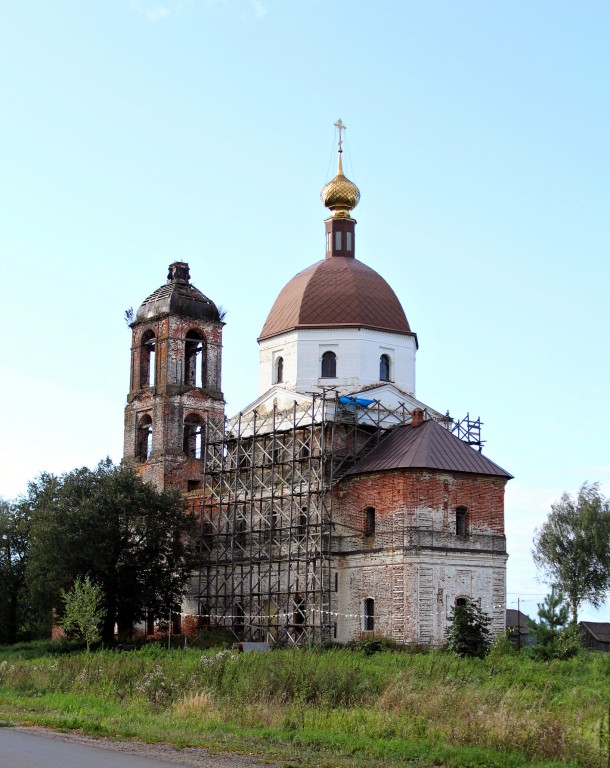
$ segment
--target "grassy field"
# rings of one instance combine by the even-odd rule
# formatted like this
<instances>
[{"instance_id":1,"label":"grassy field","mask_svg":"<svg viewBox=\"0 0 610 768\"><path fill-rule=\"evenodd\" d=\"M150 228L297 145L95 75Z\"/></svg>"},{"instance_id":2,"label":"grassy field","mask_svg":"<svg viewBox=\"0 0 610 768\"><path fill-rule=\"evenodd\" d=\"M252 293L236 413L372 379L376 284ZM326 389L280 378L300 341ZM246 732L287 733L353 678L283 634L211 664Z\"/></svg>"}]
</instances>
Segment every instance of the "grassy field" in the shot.
<instances>
[{"instance_id":1,"label":"grassy field","mask_svg":"<svg viewBox=\"0 0 610 768\"><path fill-rule=\"evenodd\" d=\"M254 753L283 761L286 765L363 768L413 765L464 768L479 766L577 766L607 768L609 762L610 654L583 654L574 659L544 663L522 656L491 653L486 660L462 659L440 652L420 654L386 651L369 656L356 650L279 650L264 654L236 654L227 650L166 650L155 646L132 652L111 651L56 653L48 643L0 648L0 718L4 724L29 723L60 729L78 729L89 734Z\"/></svg>"}]
</instances>

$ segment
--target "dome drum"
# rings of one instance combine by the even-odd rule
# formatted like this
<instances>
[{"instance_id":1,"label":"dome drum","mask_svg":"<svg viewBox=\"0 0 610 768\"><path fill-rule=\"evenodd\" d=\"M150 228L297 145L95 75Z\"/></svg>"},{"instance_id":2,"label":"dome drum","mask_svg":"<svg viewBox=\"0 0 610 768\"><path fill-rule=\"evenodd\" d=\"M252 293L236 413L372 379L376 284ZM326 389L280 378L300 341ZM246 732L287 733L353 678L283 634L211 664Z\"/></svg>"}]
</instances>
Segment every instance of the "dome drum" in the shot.
<instances>
[{"instance_id":1,"label":"dome drum","mask_svg":"<svg viewBox=\"0 0 610 768\"><path fill-rule=\"evenodd\" d=\"M355 258L355 228L356 220L349 218L340 219L330 218L325 221L326 237L326 259L337 256L350 257Z\"/></svg>"}]
</instances>

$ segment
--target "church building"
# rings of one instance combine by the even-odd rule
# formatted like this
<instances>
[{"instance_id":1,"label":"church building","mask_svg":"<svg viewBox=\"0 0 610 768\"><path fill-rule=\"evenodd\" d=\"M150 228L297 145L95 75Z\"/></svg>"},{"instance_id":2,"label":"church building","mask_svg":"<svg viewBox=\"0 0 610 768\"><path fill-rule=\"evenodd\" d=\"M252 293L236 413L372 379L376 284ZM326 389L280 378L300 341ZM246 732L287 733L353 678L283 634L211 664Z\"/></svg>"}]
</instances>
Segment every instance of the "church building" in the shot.
<instances>
[{"instance_id":1,"label":"church building","mask_svg":"<svg viewBox=\"0 0 610 768\"><path fill-rule=\"evenodd\" d=\"M189 266L179 261L170 265L167 282L142 303L132 324L131 384L125 414L125 460L132 461L143 478L161 488L177 485L190 501L197 520L198 564L181 610L189 626L228 628L238 640L291 644L349 640L376 633L405 643L442 644L451 608L468 598L478 601L496 632L504 629L506 553L504 530L504 488L511 475L482 454L480 439L470 422L456 422L415 397L415 367L418 342L398 298L386 280L356 257L356 222L352 215L361 192L342 172L342 125L339 120L338 171L320 195L330 214L325 221L324 258L299 272L280 291L259 334L259 396L234 417L225 417L221 381L222 318L215 304L191 284Z\"/></svg>"}]
</instances>

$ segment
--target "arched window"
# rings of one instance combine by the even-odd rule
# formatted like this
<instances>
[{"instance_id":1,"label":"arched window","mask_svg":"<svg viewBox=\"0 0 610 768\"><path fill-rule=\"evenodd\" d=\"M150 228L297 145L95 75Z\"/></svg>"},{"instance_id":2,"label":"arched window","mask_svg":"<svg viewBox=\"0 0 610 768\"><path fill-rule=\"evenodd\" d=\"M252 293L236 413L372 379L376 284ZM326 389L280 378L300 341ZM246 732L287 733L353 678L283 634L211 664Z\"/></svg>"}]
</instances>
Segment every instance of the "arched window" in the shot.
<instances>
[{"instance_id":1,"label":"arched window","mask_svg":"<svg viewBox=\"0 0 610 768\"><path fill-rule=\"evenodd\" d=\"M374 535L375 531L375 507L366 507L364 511L364 536L370 536Z\"/></svg>"},{"instance_id":2,"label":"arched window","mask_svg":"<svg viewBox=\"0 0 610 768\"><path fill-rule=\"evenodd\" d=\"M201 335L196 331L191 330L186 334L185 345L185 373L184 384L199 387L204 387L206 382L205 360L204 349L204 341Z\"/></svg>"},{"instance_id":3,"label":"arched window","mask_svg":"<svg viewBox=\"0 0 610 768\"><path fill-rule=\"evenodd\" d=\"M466 507L461 506L456 508L456 535L461 536L466 536L468 533L468 512Z\"/></svg>"},{"instance_id":4,"label":"arched window","mask_svg":"<svg viewBox=\"0 0 610 768\"><path fill-rule=\"evenodd\" d=\"M154 331L148 330L143 335L141 340L140 355L140 388L143 388L155 385L155 376L156 370L155 359L156 341Z\"/></svg>"},{"instance_id":5,"label":"arched window","mask_svg":"<svg viewBox=\"0 0 610 768\"><path fill-rule=\"evenodd\" d=\"M325 351L322 356L321 373L321 377L326 378L336 378L336 363L337 359L335 353L331 351Z\"/></svg>"},{"instance_id":6,"label":"arched window","mask_svg":"<svg viewBox=\"0 0 610 768\"><path fill-rule=\"evenodd\" d=\"M275 372L275 383L283 383L283 372L284 364L283 357L279 356L276 361Z\"/></svg>"},{"instance_id":7,"label":"arched window","mask_svg":"<svg viewBox=\"0 0 610 768\"><path fill-rule=\"evenodd\" d=\"M456 608L459 607L466 607L468 600L466 597L460 597L456 598L455 603Z\"/></svg>"},{"instance_id":8,"label":"arched window","mask_svg":"<svg viewBox=\"0 0 610 768\"><path fill-rule=\"evenodd\" d=\"M363 602L363 627L362 627L364 631L374 631L374 602L375 602L373 598L366 598Z\"/></svg>"},{"instance_id":9,"label":"arched window","mask_svg":"<svg viewBox=\"0 0 610 768\"><path fill-rule=\"evenodd\" d=\"M186 417L184 424L184 439L183 450L189 458L193 458L200 459L202 450L202 425L201 418L195 414L191 414Z\"/></svg>"},{"instance_id":10,"label":"arched window","mask_svg":"<svg viewBox=\"0 0 610 768\"><path fill-rule=\"evenodd\" d=\"M152 420L150 415L144 415L139 419L137 434L137 457L142 461L147 461L151 454L152 450Z\"/></svg>"},{"instance_id":11,"label":"arched window","mask_svg":"<svg viewBox=\"0 0 610 768\"><path fill-rule=\"evenodd\" d=\"M380 381L390 381L390 357L386 354L382 354L380 358L380 370L379 377Z\"/></svg>"}]
</instances>

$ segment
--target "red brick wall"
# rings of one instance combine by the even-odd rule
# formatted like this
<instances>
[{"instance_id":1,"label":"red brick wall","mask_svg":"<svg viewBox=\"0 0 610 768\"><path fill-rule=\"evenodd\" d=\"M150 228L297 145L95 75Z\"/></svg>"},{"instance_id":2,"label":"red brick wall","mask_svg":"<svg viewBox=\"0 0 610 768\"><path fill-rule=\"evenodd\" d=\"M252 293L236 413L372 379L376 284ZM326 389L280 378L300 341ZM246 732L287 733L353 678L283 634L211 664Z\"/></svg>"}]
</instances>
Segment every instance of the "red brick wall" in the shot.
<instances>
[{"instance_id":1,"label":"red brick wall","mask_svg":"<svg viewBox=\"0 0 610 768\"><path fill-rule=\"evenodd\" d=\"M504 494L505 478L423 470L394 470L366 474L345 478L334 491L335 520L339 519L348 528L361 533L364 528L364 510L368 505L376 509L376 539L380 536L392 539L400 528L411 527L432 528L454 534L456 507L467 507L469 534L484 533L504 534Z\"/></svg>"}]
</instances>

